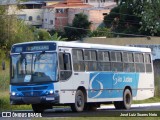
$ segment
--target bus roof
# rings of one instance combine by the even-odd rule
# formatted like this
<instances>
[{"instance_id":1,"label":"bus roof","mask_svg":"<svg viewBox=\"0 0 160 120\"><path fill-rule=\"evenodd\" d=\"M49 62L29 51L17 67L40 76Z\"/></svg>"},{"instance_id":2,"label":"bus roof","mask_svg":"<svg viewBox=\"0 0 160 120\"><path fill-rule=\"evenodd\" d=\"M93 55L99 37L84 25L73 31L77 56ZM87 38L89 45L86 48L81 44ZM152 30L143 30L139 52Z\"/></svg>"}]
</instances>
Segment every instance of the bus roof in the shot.
<instances>
[{"instance_id":1,"label":"bus roof","mask_svg":"<svg viewBox=\"0 0 160 120\"><path fill-rule=\"evenodd\" d=\"M32 44L37 43L56 43L57 45L57 46L61 47L65 47L80 48L85 48L100 49L106 49L111 50L115 50L119 51L117 50L128 51L143 52L151 52L151 49L149 48L133 47L127 46L109 45L95 44L86 43L72 42L63 42L59 41L61 42L57 41L59 42L55 41L35 41L33 42L26 42L14 44L13 46L16 45Z\"/></svg>"}]
</instances>

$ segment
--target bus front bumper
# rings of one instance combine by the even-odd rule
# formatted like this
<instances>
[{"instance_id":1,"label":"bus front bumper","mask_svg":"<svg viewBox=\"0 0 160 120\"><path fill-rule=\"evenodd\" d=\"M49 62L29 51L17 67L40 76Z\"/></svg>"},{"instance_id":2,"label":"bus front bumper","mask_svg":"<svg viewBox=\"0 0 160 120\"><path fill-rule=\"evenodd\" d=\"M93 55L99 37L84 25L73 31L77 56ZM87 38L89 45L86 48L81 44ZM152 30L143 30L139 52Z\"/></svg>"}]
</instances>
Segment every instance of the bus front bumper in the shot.
<instances>
[{"instance_id":1,"label":"bus front bumper","mask_svg":"<svg viewBox=\"0 0 160 120\"><path fill-rule=\"evenodd\" d=\"M46 96L32 97L22 97L14 96L10 96L10 104L13 105L29 104L37 104L41 103L54 104L59 103L59 96Z\"/></svg>"}]
</instances>

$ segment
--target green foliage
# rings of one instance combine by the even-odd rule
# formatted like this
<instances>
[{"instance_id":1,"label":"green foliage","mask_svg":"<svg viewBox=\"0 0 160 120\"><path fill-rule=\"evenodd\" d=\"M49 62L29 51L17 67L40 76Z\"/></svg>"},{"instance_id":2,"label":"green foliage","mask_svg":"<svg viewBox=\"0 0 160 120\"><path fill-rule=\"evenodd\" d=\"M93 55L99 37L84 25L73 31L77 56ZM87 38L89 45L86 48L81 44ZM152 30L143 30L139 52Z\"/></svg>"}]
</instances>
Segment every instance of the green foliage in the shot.
<instances>
[{"instance_id":1,"label":"green foliage","mask_svg":"<svg viewBox=\"0 0 160 120\"><path fill-rule=\"evenodd\" d=\"M140 25L139 24L140 18L134 14L134 9L136 6L136 2L131 0L122 0L122 1L117 7L113 8L109 14L110 15L105 16L104 19L104 25L105 23L106 27L111 28L111 31L116 33L133 34L138 34L139 32ZM116 37L119 34L115 34Z\"/></svg>"},{"instance_id":2,"label":"green foliage","mask_svg":"<svg viewBox=\"0 0 160 120\"><path fill-rule=\"evenodd\" d=\"M60 41L64 41L68 39L66 38L62 38L60 35L59 37L57 31L56 34L55 32L53 36L51 36L51 40Z\"/></svg>"},{"instance_id":3,"label":"green foliage","mask_svg":"<svg viewBox=\"0 0 160 120\"><path fill-rule=\"evenodd\" d=\"M0 6L0 35L1 36L0 41L0 47L2 47L6 49L6 50L10 50L10 47L15 43L21 42L32 41L34 38L33 34L29 27L22 21L17 19L16 15L7 15L6 13L7 7L5 6Z\"/></svg>"},{"instance_id":4,"label":"green foliage","mask_svg":"<svg viewBox=\"0 0 160 120\"><path fill-rule=\"evenodd\" d=\"M90 37L105 37L103 36L108 37L112 37L112 35L110 29L106 28L102 27L104 28L98 28L95 30L91 32Z\"/></svg>"},{"instance_id":5,"label":"green foliage","mask_svg":"<svg viewBox=\"0 0 160 120\"><path fill-rule=\"evenodd\" d=\"M73 18L73 22L71 26L70 24L69 26L64 28L65 33L68 39L68 41L73 40L79 40L77 39L81 40L89 34L90 30L89 29L91 24L93 24L89 21L88 20L88 16L82 13L78 13L80 14L76 14L74 20Z\"/></svg>"},{"instance_id":6,"label":"green foliage","mask_svg":"<svg viewBox=\"0 0 160 120\"><path fill-rule=\"evenodd\" d=\"M62 41L66 41L68 39L65 37L65 33L62 31L51 29L53 30L47 31L50 33L51 37L50 41L51 40Z\"/></svg>"},{"instance_id":7,"label":"green foliage","mask_svg":"<svg viewBox=\"0 0 160 120\"><path fill-rule=\"evenodd\" d=\"M36 29L34 32L36 33L34 34L36 38L35 39L39 41L42 41L51 39L51 36L47 30L43 29Z\"/></svg>"},{"instance_id":8,"label":"green foliage","mask_svg":"<svg viewBox=\"0 0 160 120\"><path fill-rule=\"evenodd\" d=\"M145 34L146 34L154 36L159 36L160 34L160 18L159 20L160 14L160 0L151 0L150 2L146 1L145 1L142 3L136 6L138 7L135 9L142 10L138 13L136 14L140 16L138 17L141 17L141 26L140 30Z\"/></svg>"}]
</instances>

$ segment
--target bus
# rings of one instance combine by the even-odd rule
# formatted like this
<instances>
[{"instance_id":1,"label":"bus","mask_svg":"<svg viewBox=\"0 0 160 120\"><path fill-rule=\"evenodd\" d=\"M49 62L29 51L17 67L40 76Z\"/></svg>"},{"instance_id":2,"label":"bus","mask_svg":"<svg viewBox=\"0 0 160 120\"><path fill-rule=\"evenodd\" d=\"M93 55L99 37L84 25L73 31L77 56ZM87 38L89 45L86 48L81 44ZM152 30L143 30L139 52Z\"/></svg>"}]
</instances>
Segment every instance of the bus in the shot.
<instances>
[{"instance_id":1,"label":"bus","mask_svg":"<svg viewBox=\"0 0 160 120\"><path fill-rule=\"evenodd\" d=\"M107 45L94 44L82 43L64 42L44 41L39 41L35 42L29 42L14 44L11 49L10 58L10 105L16 105L31 104L34 112L43 112L47 109L52 109L52 107L60 105L64 106L66 105L71 106L71 110L77 112L81 112L85 110L96 110L102 104L113 103L116 109L130 109L133 100L142 100L150 98L154 96L154 78L153 65L151 55L151 50L148 48L143 48L123 46Z\"/></svg>"}]
</instances>

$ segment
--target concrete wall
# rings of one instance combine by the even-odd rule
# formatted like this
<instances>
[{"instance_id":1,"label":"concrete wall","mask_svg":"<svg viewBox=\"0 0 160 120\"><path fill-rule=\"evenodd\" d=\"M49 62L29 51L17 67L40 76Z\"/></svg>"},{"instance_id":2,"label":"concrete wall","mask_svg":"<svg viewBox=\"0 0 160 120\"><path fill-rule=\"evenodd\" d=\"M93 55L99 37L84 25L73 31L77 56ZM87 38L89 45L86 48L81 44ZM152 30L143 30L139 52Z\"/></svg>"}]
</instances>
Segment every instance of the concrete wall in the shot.
<instances>
[{"instance_id":1,"label":"concrete wall","mask_svg":"<svg viewBox=\"0 0 160 120\"><path fill-rule=\"evenodd\" d=\"M53 9L43 9L43 22L42 27L46 29L54 29L55 27L55 10ZM53 20L53 25L49 22L52 20Z\"/></svg>"},{"instance_id":2,"label":"concrete wall","mask_svg":"<svg viewBox=\"0 0 160 120\"><path fill-rule=\"evenodd\" d=\"M88 16L88 20L92 22L91 29L91 30L95 30L103 21L104 17L103 13L109 13L110 11L110 9L105 8L107 9L94 9L90 8L86 9L87 8L81 9L75 8L77 9L69 9L68 12L68 23L71 24L72 24L72 22L75 16L75 14L83 13Z\"/></svg>"}]
</instances>

